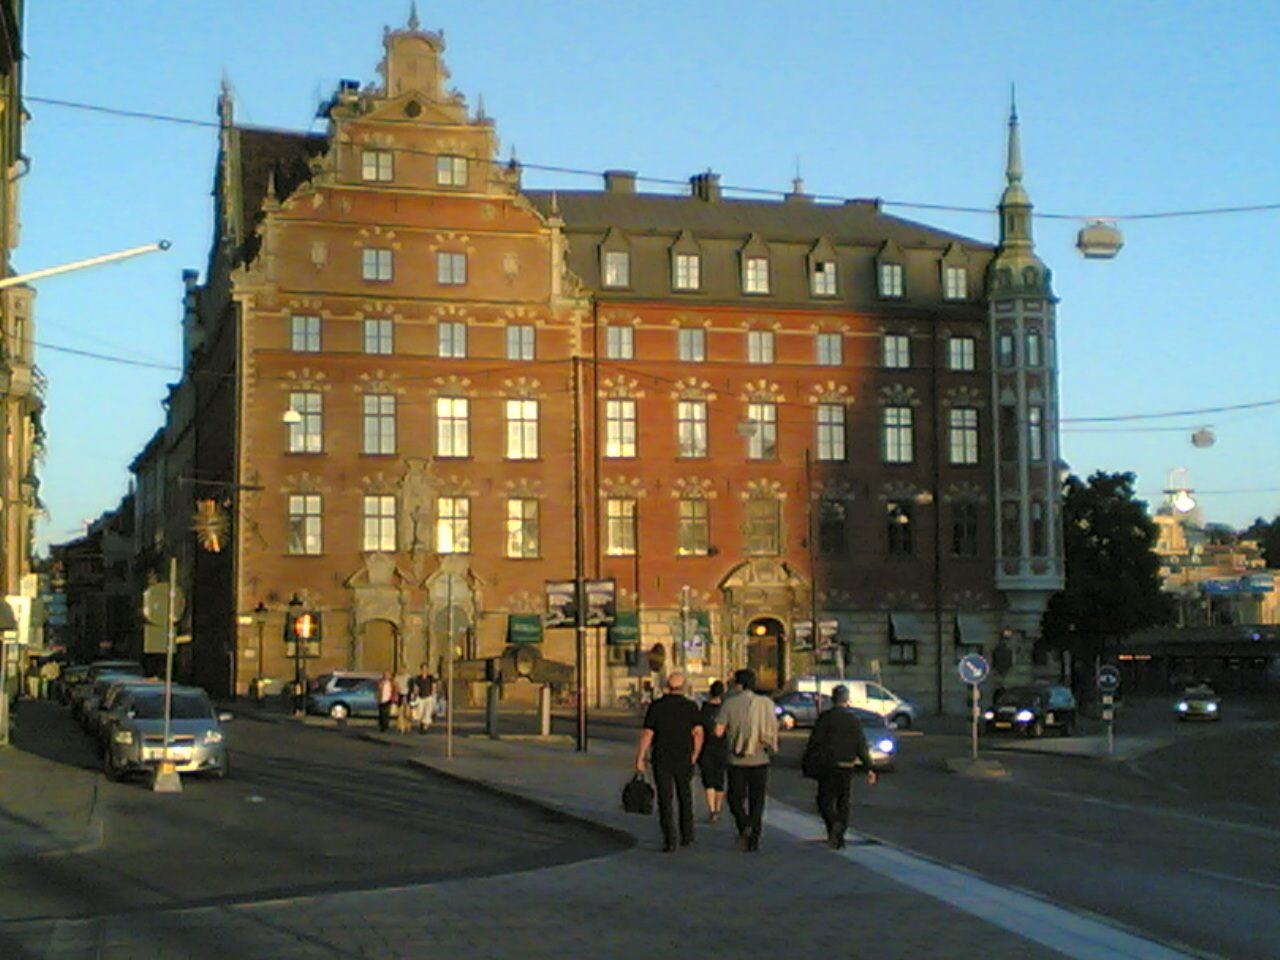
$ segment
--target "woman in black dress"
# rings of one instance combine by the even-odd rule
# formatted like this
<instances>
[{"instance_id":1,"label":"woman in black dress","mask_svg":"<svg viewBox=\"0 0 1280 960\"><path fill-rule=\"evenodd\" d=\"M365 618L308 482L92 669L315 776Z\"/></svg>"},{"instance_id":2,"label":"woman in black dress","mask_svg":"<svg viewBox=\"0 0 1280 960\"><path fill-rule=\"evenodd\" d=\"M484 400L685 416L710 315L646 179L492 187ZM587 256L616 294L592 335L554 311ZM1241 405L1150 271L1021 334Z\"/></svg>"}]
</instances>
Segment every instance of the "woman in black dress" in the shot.
<instances>
[{"instance_id":1,"label":"woman in black dress","mask_svg":"<svg viewBox=\"0 0 1280 960\"><path fill-rule=\"evenodd\" d=\"M719 820L725 797L727 750L726 736L715 737L716 720L723 701L724 684L717 680L710 687L708 700L702 704L699 721L704 731L703 748L698 760L700 776L705 792L710 824Z\"/></svg>"}]
</instances>

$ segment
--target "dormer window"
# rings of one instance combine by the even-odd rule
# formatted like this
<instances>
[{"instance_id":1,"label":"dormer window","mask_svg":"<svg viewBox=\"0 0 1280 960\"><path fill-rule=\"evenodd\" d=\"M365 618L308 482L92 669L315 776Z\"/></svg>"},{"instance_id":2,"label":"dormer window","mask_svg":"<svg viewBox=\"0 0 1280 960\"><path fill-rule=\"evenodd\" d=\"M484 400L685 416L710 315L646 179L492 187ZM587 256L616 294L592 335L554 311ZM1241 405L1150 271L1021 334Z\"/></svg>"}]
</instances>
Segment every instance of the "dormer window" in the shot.
<instances>
[{"instance_id":1,"label":"dormer window","mask_svg":"<svg viewBox=\"0 0 1280 960\"><path fill-rule=\"evenodd\" d=\"M627 251L608 250L603 253L603 286L613 288L624 288L630 286L630 257Z\"/></svg>"},{"instance_id":2,"label":"dormer window","mask_svg":"<svg viewBox=\"0 0 1280 960\"><path fill-rule=\"evenodd\" d=\"M749 255L744 258L743 267L743 292L749 294L769 294L769 261L767 257Z\"/></svg>"},{"instance_id":3,"label":"dormer window","mask_svg":"<svg viewBox=\"0 0 1280 960\"><path fill-rule=\"evenodd\" d=\"M882 298L902 298L904 294L904 267L902 263L882 262L878 266L878 295Z\"/></svg>"},{"instance_id":4,"label":"dormer window","mask_svg":"<svg viewBox=\"0 0 1280 960\"><path fill-rule=\"evenodd\" d=\"M673 263L673 289L683 291L697 291L700 287L700 255L695 253L675 253Z\"/></svg>"},{"instance_id":5,"label":"dormer window","mask_svg":"<svg viewBox=\"0 0 1280 960\"><path fill-rule=\"evenodd\" d=\"M811 294L816 297L828 297L837 295L837 263L833 260L818 260L813 263L811 275Z\"/></svg>"},{"instance_id":6,"label":"dormer window","mask_svg":"<svg viewBox=\"0 0 1280 960\"><path fill-rule=\"evenodd\" d=\"M393 178L393 155L391 151L378 149L367 149L362 151L361 164L361 178L367 182L391 182Z\"/></svg>"},{"instance_id":7,"label":"dormer window","mask_svg":"<svg viewBox=\"0 0 1280 960\"><path fill-rule=\"evenodd\" d=\"M966 300L967 296L967 272L964 267L950 266L944 266L943 273L944 288L943 293L944 299L952 301Z\"/></svg>"},{"instance_id":8,"label":"dormer window","mask_svg":"<svg viewBox=\"0 0 1280 960\"><path fill-rule=\"evenodd\" d=\"M441 155L437 157L436 170L436 183L440 186L465 187L468 183L468 161L466 157L450 155Z\"/></svg>"}]
</instances>

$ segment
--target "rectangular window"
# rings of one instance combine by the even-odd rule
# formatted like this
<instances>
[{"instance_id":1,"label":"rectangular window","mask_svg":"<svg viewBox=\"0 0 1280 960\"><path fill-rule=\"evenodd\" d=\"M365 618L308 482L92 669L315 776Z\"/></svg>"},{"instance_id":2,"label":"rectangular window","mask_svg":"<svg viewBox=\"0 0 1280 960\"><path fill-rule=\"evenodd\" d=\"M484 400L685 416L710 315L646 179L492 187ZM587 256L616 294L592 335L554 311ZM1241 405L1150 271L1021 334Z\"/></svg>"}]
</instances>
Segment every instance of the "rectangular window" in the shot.
<instances>
[{"instance_id":1,"label":"rectangular window","mask_svg":"<svg viewBox=\"0 0 1280 960\"><path fill-rule=\"evenodd\" d=\"M470 503L468 497L437 497L436 552L440 554L461 554L470 552Z\"/></svg>"},{"instance_id":2,"label":"rectangular window","mask_svg":"<svg viewBox=\"0 0 1280 960\"><path fill-rule=\"evenodd\" d=\"M538 459L539 454L539 401L529 399L508 399L506 403L506 458L516 460Z\"/></svg>"},{"instance_id":3,"label":"rectangular window","mask_svg":"<svg viewBox=\"0 0 1280 960\"><path fill-rule=\"evenodd\" d=\"M817 461L844 461L846 457L845 407L841 404L821 403L816 406L816 420L817 432L816 439Z\"/></svg>"},{"instance_id":4,"label":"rectangular window","mask_svg":"<svg viewBox=\"0 0 1280 960\"><path fill-rule=\"evenodd\" d=\"M363 324L363 346L365 354L383 354L390 355L393 351L393 321L389 319L364 319Z\"/></svg>"},{"instance_id":5,"label":"rectangular window","mask_svg":"<svg viewBox=\"0 0 1280 960\"><path fill-rule=\"evenodd\" d=\"M680 400L677 406L677 427L679 455L682 458L701 458L708 456L708 426L707 419L708 411L707 402L703 400Z\"/></svg>"},{"instance_id":6,"label":"rectangular window","mask_svg":"<svg viewBox=\"0 0 1280 960\"><path fill-rule=\"evenodd\" d=\"M999 444L1001 461L1006 462L1013 462L1018 459L1019 433L1016 407L1010 404L1000 406L1000 431Z\"/></svg>"},{"instance_id":7,"label":"rectangular window","mask_svg":"<svg viewBox=\"0 0 1280 960\"><path fill-rule=\"evenodd\" d=\"M442 186L465 187L468 183L468 163L467 158L459 156L442 155L437 157L436 170L436 184Z\"/></svg>"},{"instance_id":8,"label":"rectangular window","mask_svg":"<svg viewBox=\"0 0 1280 960\"><path fill-rule=\"evenodd\" d=\"M1014 367L1016 360L1016 346L1014 336L1010 333L1005 332L998 335L997 342L997 363L999 367L1004 368Z\"/></svg>"},{"instance_id":9,"label":"rectangular window","mask_svg":"<svg viewBox=\"0 0 1280 960\"><path fill-rule=\"evenodd\" d=\"M441 285L465 285L467 281L467 255L461 252L447 251L438 251L436 255L436 263L437 283Z\"/></svg>"},{"instance_id":10,"label":"rectangular window","mask_svg":"<svg viewBox=\"0 0 1280 960\"><path fill-rule=\"evenodd\" d=\"M913 506L910 502L900 501L890 501L887 505L887 550L890 556L911 556L914 551L913 518Z\"/></svg>"},{"instance_id":11,"label":"rectangular window","mask_svg":"<svg viewBox=\"0 0 1280 960\"><path fill-rule=\"evenodd\" d=\"M607 326L606 331L605 351L607 359L634 359L634 328L630 326Z\"/></svg>"},{"instance_id":12,"label":"rectangular window","mask_svg":"<svg viewBox=\"0 0 1280 960\"><path fill-rule=\"evenodd\" d=\"M298 352L318 352L321 348L321 321L319 316L309 316L295 315L290 317L291 350Z\"/></svg>"},{"instance_id":13,"label":"rectangular window","mask_svg":"<svg viewBox=\"0 0 1280 960\"><path fill-rule=\"evenodd\" d=\"M606 502L605 553L614 556L631 556L636 554L636 534L637 500L628 498L608 498Z\"/></svg>"},{"instance_id":14,"label":"rectangular window","mask_svg":"<svg viewBox=\"0 0 1280 960\"><path fill-rule=\"evenodd\" d=\"M362 398L363 418L363 453L381 455L394 454L396 450L396 398L389 394L367 394Z\"/></svg>"},{"instance_id":15,"label":"rectangular window","mask_svg":"<svg viewBox=\"0 0 1280 960\"><path fill-rule=\"evenodd\" d=\"M948 339L948 368L954 371L972 371L976 369L976 340L972 337L954 336Z\"/></svg>"},{"instance_id":16,"label":"rectangular window","mask_svg":"<svg viewBox=\"0 0 1280 960\"><path fill-rule=\"evenodd\" d=\"M1014 557L1022 555L1019 505L1017 501L1010 500L1001 504L1001 555L1008 557Z\"/></svg>"},{"instance_id":17,"label":"rectangular window","mask_svg":"<svg viewBox=\"0 0 1280 960\"><path fill-rule=\"evenodd\" d=\"M532 324L513 324L506 327L506 359L531 361L535 359L536 329Z\"/></svg>"},{"instance_id":18,"label":"rectangular window","mask_svg":"<svg viewBox=\"0 0 1280 960\"><path fill-rule=\"evenodd\" d=\"M363 181L375 182L391 182L393 178L393 152L386 150L367 150L362 151L362 161L361 168Z\"/></svg>"},{"instance_id":19,"label":"rectangular window","mask_svg":"<svg viewBox=\"0 0 1280 960\"><path fill-rule=\"evenodd\" d=\"M700 255L688 253L677 253L674 258L673 271L673 285L676 290L690 291L700 289Z\"/></svg>"},{"instance_id":20,"label":"rectangular window","mask_svg":"<svg viewBox=\"0 0 1280 960\"><path fill-rule=\"evenodd\" d=\"M892 464L908 464L914 461L913 409L908 406L886 406L882 412L882 447L884 462Z\"/></svg>"},{"instance_id":21,"label":"rectangular window","mask_svg":"<svg viewBox=\"0 0 1280 960\"><path fill-rule=\"evenodd\" d=\"M749 256L744 259L743 272L743 292L750 294L767 294L769 290L769 262L766 257L756 256Z\"/></svg>"},{"instance_id":22,"label":"rectangular window","mask_svg":"<svg viewBox=\"0 0 1280 960\"><path fill-rule=\"evenodd\" d=\"M467 326L465 322L457 321L443 321L438 324L438 357L443 358L465 358L467 354Z\"/></svg>"},{"instance_id":23,"label":"rectangular window","mask_svg":"<svg viewBox=\"0 0 1280 960\"><path fill-rule=\"evenodd\" d=\"M837 295L837 266L835 261L815 261L813 265L811 276L811 294L815 296L826 297Z\"/></svg>"},{"instance_id":24,"label":"rectangular window","mask_svg":"<svg viewBox=\"0 0 1280 960\"><path fill-rule=\"evenodd\" d=\"M846 527L847 509L846 504L840 501L825 498L820 502L818 540L821 555L829 557L842 557L847 555L847 542Z\"/></svg>"},{"instance_id":25,"label":"rectangular window","mask_svg":"<svg viewBox=\"0 0 1280 960\"><path fill-rule=\"evenodd\" d=\"M681 498L678 503L677 556L705 556L709 554L710 541L709 518L709 504L707 500L698 498Z\"/></svg>"},{"instance_id":26,"label":"rectangular window","mask_svg":"<svg viewBox=\"0 0 1280 960\"><path fill-rule=\"evenodd\" d=\"M963 300L967 298L967 271L964 267L946 266L944 270L944 298L948 300Z\"/></svg>"},{"instance_id":27,"label":"rectangular window","mask_svg":"<svg viewBox=\"0 0 1280 960\"><path fill-rule=\"evenodd\" d=\"M1033 462L1043 461L1044 457L1044 439L1043 408L1039 406L1030 406L1028 410L1028 457Z\"/></svg>"},{"instance_id":28,"label":"rectangular window","mask_svg":"<svg viewBox=\"0 0 1280 960\"><path fill-rule=\"evenodd\" d=\"M1033 556L1045 556L1047 552L1047 527L1045 517L1045 506L1043 502L1037 501L1032 501L1029 508L1029 512L1031 543L1031 552Z\"/></svg>"},{"instance_id":29,"label":"rectangular window","mask_svg":"<svg viewBox=\"0 0 1280 960\"><path fill-rule=\"evenodd\" d=\"M957 407L949 410L948 415L949 441L949 462L954 465L970 465L979 463L978 409L968 407Z\"/></svg>"},{"instance_id":30,"label":"rectangular window","mask_svg":"<svg viewBox=\"0 0 1280 960\"><path fill-rule=\"evenodd\" d=\"M629 286L630 281L629 272L630 260L628 251L605 251L603 255L603 286L617 288Z\"/></svg>"},{"instance_id":31,"label":"rectangular window","mask_svg":"<svg viewBox=\"0 0 1280 960\"><path fill-rule=\"evenodd\" d=\"M539 519L539 506L537 500L528 498L512 498L507 500L506 543L506 557L517 559L534 559L539 556L540 548Z\"/></svg>"},{"instance_id":32,"label":"rectangular window","mask_svg":"<svg viewBox=\"0 0 1280 960\"><path fill-rule=\"evenodd\" d=\"M815 360L818 365L829 366L840 366L843 362L843 335L835 332L821 332L817 334L815 346L816 350Z\"/></svg>"},{"instance_id":33,"label":"rectangular window","mask_svg":"<svg viewBox=\"0 0 1280 960\"><path fill-rule=\"evenodd\" d=\"M1026 354L1025 364L1029 367L1040 367L1043 363L1043 354L1041 334L1033 329L1026 332L1025 344Z\"/></svg>"},{"instance_id":34,"label":"rectangular window","mask_svg":"<svg viewBox=\"0 0 1280 960\"><path fill-rule=\"evenodd\" d=\"M918 657L918 643L914 640L906 640L898 641L894 640L890 642L888 662L895 665L908 665L917 663Z\"/></svg>"},{"instance_id":35,"label":"rectangular window","mask_svg":"<svg viewBox=\"0 0 1280 960\"><path fill-rule=\"evenodd\" d=\"M881 361L883 368L906 369L911 367L911 343L909 335L897 334L885 334L882 338L882 346Z\"/></svg>"},{"instance_id":36,"label":"rectangular window","mask_svg":"<svg viewBox=\"0 0 1280 960\"><path fill-rule=\"evenodd\" d=\"M469 456L469 400L465 398L449 397L438 397L435 402L436 410L436 456L441 457L451 457L460 458Z\"/></svg>"},{"instance_id":37,"label":"rectangular window","mask_svg":"<svg viewBox=\"0 0 1280 960\"><path fill-rule=\"evenodd\" d=\"M394 552L396 549L396 497L392 495L375 495L363 497L363 551Z\"/></svg>"},{"instance_id":38,"label":"rectangular window","mask_svg":"<svg viewBox=\"0 0 1280 960\"><path fill-rule=\"evenodd\" d=\"M633 458L637 455L636 442L636 402L632 399L611 399L606 401L606 458Z\"/></svg>"},{"instance_id":39,"label":"rectangular window","mask_svg":"<svg viewBox=\"0 0 1280 960\"><path fill-rule=\"evenodd\" d=\"M777 459L777 404L770 402L752 402L747 406L748 458L754 460Z\"/></svg>"},{"instance_id":40,"label":"rectangular window","mask_svg":"<svg viewBox=\"0 0 1280 960\"><path fill-rule=\"evenodd\" d=\"M752 363L774 363L774 332L770 330L750 330L747 334L747 360Z\"/></svg>"},{"instance_id":41,"label":"rectangular window","mask_svg":"<svg viewBox=\"0 0 1280 960\"><path fill-rule=\"evenodd\" d=\"M745 501L744 549L748 555L777 555L781 548L781 501L771 497L755 497Z\"/></svg>"},{"instance_id":42,"label":"rectangular window","mask_svg":"<svg viewBox=\"0 0 1280 960\"><path fill-rule=\"evenodd\" d=\"M362 279L370 281L390 281L393 277L393 251L388 249L367 248L362 250Z\"/></svg>"},{"instance_id":43,"label":"rectangular window","mask_svg":"<svg viewBox=\"0 0 1280 960\"><path fill-rule=\"evenodd\" d=\"M904 268L902 264L896 263L880 263L878 269L878 295L883 298L900 298L904 296Z\"/></svg>"},{"instance_id":44,"label":"rectangular window","mask_svg":"<svg viewBox=\"0 0 1280 960\"><path fill-rule=\"evenodd\" d=\"M288 451L292 453L320 453L323 449L323 427L322 394L318 392L291 392L289 396L288 433Z\"/></svg>"},{"instance_id":45,"label":"rectangular window","mask_svg":"<svg viewBox=\"0 0 1280 960\"><path fill-rule=\"evenodd\" d=\"M970 502L962 502L953 504L952 511L953 542L952 549L954 555L960 557L976 557L978 553L978 504Z\"/></svg>"},{"instance_id":46,"label":"rectangular window","mask_svg":"<svg viewBox=\"0 0 1280 960\"><path fill-rule=\"evenodd\" d=\"M319 555L322 551L322 497L316 494L303 494L288 496L288 553L294 555Z\"/></svg>"},{"instance_id":47,"label":"rectangular window","mask_svg":"<svg viewBox=\"0 0 1280 960\"><path fill-rule=\"evenodd\" d=\"M678 356L681 361L692 362L704 362L706 358L706 331L702 328L681 327L678 331Z\"/></svg>"}]
</instances>

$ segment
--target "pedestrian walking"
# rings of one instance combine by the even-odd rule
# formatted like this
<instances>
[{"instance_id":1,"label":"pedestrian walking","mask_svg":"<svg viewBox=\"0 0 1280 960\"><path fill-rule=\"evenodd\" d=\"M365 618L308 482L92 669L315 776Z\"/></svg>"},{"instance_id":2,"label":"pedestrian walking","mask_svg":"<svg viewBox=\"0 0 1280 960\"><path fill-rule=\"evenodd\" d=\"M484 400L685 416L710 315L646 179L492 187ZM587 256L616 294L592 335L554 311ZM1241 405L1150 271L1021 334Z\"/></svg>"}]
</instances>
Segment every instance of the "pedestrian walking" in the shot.
<instances>
[{"instance_id":1,"label":"pedestrian walking","mask_svg":"<svg viewBox=\"0 0 1280 960\"><path fill-rule=\"evenodd\" d=\"M755 692L756 678L753 670L742 669L735 672L733 679L737 692L725 700L718 714L715 733L727 739L727 800L737 828L739 846L746 851L758 851L762 831L763 815L771 755L778 751L778 726L772 700Z\"/></svg>"},{"instance_id":2,"label":"pedestrian walking","mask_svg":"<svg viewBox=\"0 0 1280 960\"><path fill-rule=\"evenodd\" d=\"M427 663L421 663L419 673L409 681L410 697L413 707L413 721L421 735L428 732L435 714L437 686L435 677L431 674Z\"/></svg>"},{"instance_id":3,"label":"pedestrian walking","mask_svg":"<svg viewBox=\"0 0 1280 960\"><path fill-rule=\"evenodd\" d=\"M709 822L713 824L719 821L724 803L726 778L727 738L715 734L717 718L724 699L725 687L723 682L716 680L710 686L708 700L702 705L700 713L700 724L703 730L703 746L698 758L699 774L705 793Z\"/></svg>"},{"instance_id":4,"label":"pedestrian walking","mask_svg":"<svg viewBox=\"0 0 1280 960\"><path fill-rule=\"evenodd\" d=\"M847 686L840 684L832 690L832 707L820 715L809 737L802 766L808 776L810 771L817 776L817 805L827 829L829 847L840 850L845 844L845 834L849 821L851 780L856 766L859 762L864 766L866 782L873 786L877 780L865 735L856 712L849 707L850 692Z\"/></svg>"},{"instance_id":5,"label":"pedestrian walking","mask_svg":"<svg viewBox=\"0 0 1280 960\"><path fill-rule=\"evenodd\" d=\"M376 691L377 697L378 721L379 730L384 733L389 729L392 706L395 704L396 692L394 681L390 672L384 672L378 682Z\"/></svg>"},{"instance_id":6,"label":"pedestrian walking","mask_svg":"<svg viewBox=\"0 0 1280 960\"><path fill-rule=\"evenodd\" d=\"M646 754L650 753L657 796L659 819L664 841L663 852L677 851L677 832L672 809L673 792L678 809L678 838L680 847L691 845L694 840L691 779L693 767L697 761L703 744L703 733L698 706L685 696L685 676L677 672L667 675L666 694L651 704L646 713L637 751L636 770L644 774Z\"/></svg>"},{"instance_id":7,"label":"pedestrian walking","mask_svg":"<svg viewBox=\"0 0 1280 960\"><path fill-rule=\"evenodd\" d=\"M412 702L410 694L410 676L407 671L403 670L395 676L396 695L396 705L395 714L397 731L401 734L408 734L412 728Z\"/></svg>"}]
</instances>

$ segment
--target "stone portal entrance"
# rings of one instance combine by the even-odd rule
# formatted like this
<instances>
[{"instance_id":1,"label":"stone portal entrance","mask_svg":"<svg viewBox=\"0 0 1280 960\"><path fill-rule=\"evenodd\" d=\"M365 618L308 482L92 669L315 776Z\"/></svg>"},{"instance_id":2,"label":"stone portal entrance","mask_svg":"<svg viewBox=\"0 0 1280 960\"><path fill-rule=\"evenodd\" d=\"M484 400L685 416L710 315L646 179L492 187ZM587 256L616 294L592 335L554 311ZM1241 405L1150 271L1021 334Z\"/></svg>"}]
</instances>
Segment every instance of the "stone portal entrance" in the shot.
<instances>
[{"instance_id":1,"label":"stone portal entrance","mask_svg":"<svg viewBox=\"0 0 1280 960\"><path fill-rule=\"evenodd\" d=\"M368 671L399 673L403 667L402 658L395 625L390 621L382 619L375 619L364 622L360 628L360 669Z\"/></svg>"},{"instance_id":2,"label":"stone portal entrance","mask_svg":"<svg viewBox=\"0 0 1280 960\"><path fill-rule=\"evenodd\" d=\"M753 620L747 627L747 666L755 672L758 689L763 691L777 689L785 670L783 659L784 645L784 627L776 618L763 617Z\"/></svg>"}]
</instances>

